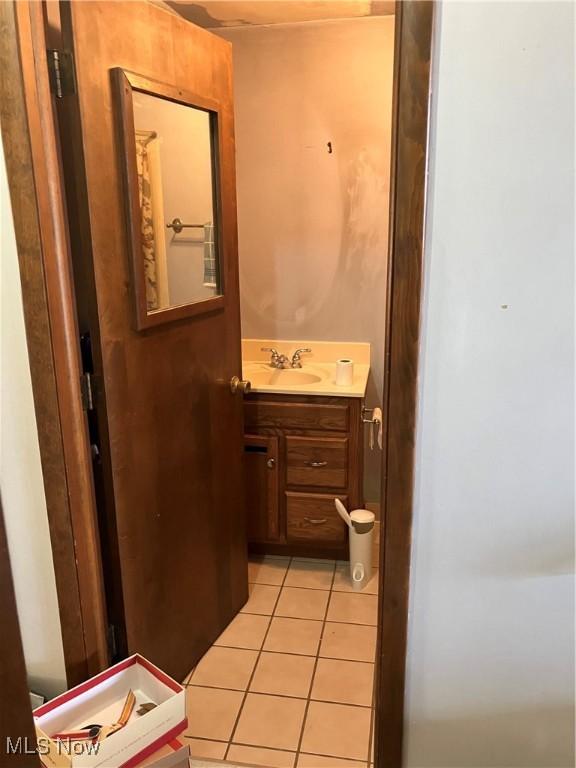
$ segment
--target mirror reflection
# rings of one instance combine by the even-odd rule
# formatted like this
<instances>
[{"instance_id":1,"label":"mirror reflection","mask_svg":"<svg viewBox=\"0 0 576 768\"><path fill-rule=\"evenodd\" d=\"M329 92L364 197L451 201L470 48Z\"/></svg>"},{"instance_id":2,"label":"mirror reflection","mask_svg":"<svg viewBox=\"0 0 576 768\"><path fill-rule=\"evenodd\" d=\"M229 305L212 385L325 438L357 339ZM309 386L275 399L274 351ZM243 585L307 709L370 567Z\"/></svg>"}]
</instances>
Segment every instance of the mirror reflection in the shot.
<instances>
[{"instance_id":1,"label":"mirror reflection","mask_svg":"<svg viewBox=\"0 0 576 768\"><path fill-rule=\"evenodd\" d=\"M211 118L207 111L134 90L133 103L139 200L141 213L142 259L145 280L147 313L205 300L221 294L217 241L215 235L217 231Z\"/></svg>"}]
</instances>

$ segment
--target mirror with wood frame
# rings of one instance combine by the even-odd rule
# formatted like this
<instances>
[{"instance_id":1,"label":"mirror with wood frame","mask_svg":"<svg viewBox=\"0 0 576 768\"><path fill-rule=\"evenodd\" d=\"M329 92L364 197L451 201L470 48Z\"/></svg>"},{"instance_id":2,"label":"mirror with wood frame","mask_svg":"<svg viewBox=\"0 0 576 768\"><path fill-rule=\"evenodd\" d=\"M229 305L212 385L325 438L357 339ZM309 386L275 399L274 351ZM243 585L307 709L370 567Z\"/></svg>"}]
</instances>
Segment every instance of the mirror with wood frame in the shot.
<instances>
[{"instance_id":1,"label":"mirror with wood frame","mask_svg":"<svg viewBox=\"0 0 576 768\"><path fill-rule=\"evenodd\" d=\"M128 246L131 269L136 328L140 330L205 312L222 308L224 301L220 240L221 229L219 195L218 136L219 105L214 101L139 76L121 69L113 69L112 74L118 109L117 119L120 159L123 170Z\"/></svg>"}]
</instances>

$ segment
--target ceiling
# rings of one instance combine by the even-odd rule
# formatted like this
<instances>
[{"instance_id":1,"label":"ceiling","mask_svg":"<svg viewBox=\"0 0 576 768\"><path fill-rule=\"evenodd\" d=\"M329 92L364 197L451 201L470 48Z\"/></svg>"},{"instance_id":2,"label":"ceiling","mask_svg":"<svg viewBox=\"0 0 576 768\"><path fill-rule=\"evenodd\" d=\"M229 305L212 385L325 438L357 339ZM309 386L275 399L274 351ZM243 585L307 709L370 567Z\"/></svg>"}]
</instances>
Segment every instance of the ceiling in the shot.
<instances>
[{"instance_id":1,"label":"ceiling","mask_svg":"<svg viewBox=\"0 0 576 768\"><path fill-rule=\"evenodd\" d=\"M195 3L188 0L165 0L165 4L188 20L199 26L210 29L226 27L253 26L292 23L389 15L394 14L395 0L199 0Z\"/></svg>"}]
</instances>

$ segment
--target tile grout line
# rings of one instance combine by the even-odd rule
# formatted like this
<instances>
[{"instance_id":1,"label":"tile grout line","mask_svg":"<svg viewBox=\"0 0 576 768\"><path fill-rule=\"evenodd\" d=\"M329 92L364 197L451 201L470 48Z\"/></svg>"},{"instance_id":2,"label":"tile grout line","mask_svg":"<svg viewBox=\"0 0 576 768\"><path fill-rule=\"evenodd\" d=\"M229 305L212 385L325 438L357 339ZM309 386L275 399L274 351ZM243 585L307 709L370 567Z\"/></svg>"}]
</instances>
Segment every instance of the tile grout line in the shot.
<instances>
[{"instance_id":1,"label":"tile grout line","mask_svg":"<svg viewBox=\"0 0 576 768\"><path fill-rule=\"evenodd\" d=\"M286 699L300 702L310 700L318 703L329 704L334 704L358 709L367 710L373 709L371 705L366 705L330 699L314 699L309 694L306 696L296 696L278 693L270 693L263 691L248 691L252 696L265 696ZM238 693L244 693L243 689L222 687L211 685L204 684L200 685L193 685L188 687L195 688L199 688L213 690L220 690ZM298 656L298 658L312 658L324 661L324 657ZM192 737L195 738L210 738L208 737ZM345 660L337 659L337 661L347 661ZM316 668L313 667L313 674ZM262 653L268 653L267 650Z\"/></svg>"},{"instance_id":2,"label":"tile grout line","mask_svg":"<svg viewBox=\"0 0 576 768\"><path fill-rule=\"evenodd\" d=\"M378 592L367 592L363 591L360 593L351 588L336 588L330 587L331 591L341 594L352 594L367 597L377 597ZM301 585L286 584L285 587L292 589L304 589L314 591L326 591L326 588L322 587L316 587ZM254 581L250 583L256 586L265 586L276 587L281 586L277 583L275 584L267 582Z\"/></svg>"},{"instance_id":3,"label":"tile grout line","mask_svg":"<svg viewBox=\"0 0 576 768\"><path fill-rule=\"evenodd\" d=\"M355 626L376 627L378 624L370 624L358 622L348 622L340 620L341 621L328 621L326 622L322 621L322 623L337 623ZM285 616L278 614L277 616L280 618L292 618L296 620L300 620L315 621L319 622L322 620L314 619L304 619L301 617ZM240 611L244 615L265 616L268 614L263 614L253 613L245 611ZM331 596L334 593L330 590L323 589L325 590L313 590L315 591L324 592L329 591ZM335 594L346 594L338 592Z\"/></svg>"},{"instance_id":4,"label":"tile grout line","mask_svg":"<svg viewBox=\"0 0 576 768\"><path fill-rule=\"evenodd\" d=\"M275 613L284 585L288 573L292 563L292 558L288 558L286 570L283 577L282 582L271 613L266 631L263 638L250 678L247 684L235 722L229 738L228 743L223 760L226 762L240 719L249 691L251 685L266 642Z\"/></svg>"},{"instance_id":5,"label":"tile grout line","mask_svg":"<svg viewBox=\"0 0 576 768\"><path fill-rule=\"evenodd\" d=\"M184 738L202 741L206 741L221 744L226 744L229 743L225 740L213 738L202 736L190 736L180 735ZM194 755L190 755L194 759L198 759Z\"/></svg>"},{"instance_id":6,"label":"tile grout line","mask_svg":"<svg viewBox=\"0 0 576 768\"><path fill-rule=\"evenodd\" d=\"M374 734L375 713L376 695L376 657L374 663L374 678L371 702L370 727L369 732L368 746L367 765L368 767L372 765L372 759L371 761L372 754Z\"/></svg>"},{"instance_id":7,"label":"tile grout line","mask_svg":"<svg viewBox=\"0 0 576 768\"><path fill-rule=\"evenodd\" d=\"M372 755L374 733L375 715L376 685L376 649L375 651L373 662L374 669L373 672L373 682L371 704L370 720L368 740L368 751L366 765L369 768L373 764L371 759Z\"/></svg>"},{"instance_id":8,"label":"tile grout line","mask_svg":"<svg viewBox=\"0 0 576 768\"><path fill-rule=\"evenodd\" d=\"M331 600L333 586L335 578L337 565L337 560L334 563L330 588L328 591L328 598L325 609L319 641L316 654L307 698L304 713L299 740L297 746L295 761L294 766L297 768L299 761L310 704L313 687L314 685L316 672L318 664L320 651L324 634L325 626Z\"/></svg>"},{"instance_id":9,"label":"tile grout line","mask_svg":"<svg viewBox=\"0 0 576 768\"><path fill-rule=\"evenodd\" d=\"M335 661L346 661L361 664L366 664L373 665L374 661L367 661L363 659L355 659L346 657L328 656L320 656L320 658ZM314 658L316 654L304 653L298 653L291 651L282 651L266 649L265 652L271 654L288 655L303 658ZM220 644L218 645L215 644L211 647L242 651L259 650L252 648L248 648L241 646L237 646ZM181 684L185 687L189 686L200 687L221 688L235 691L228 686L206 685L207 684L198 685L191 682ZM290 698L303 698L301 697L287 696ZM356 626L372 626L370 625L353 625ZM275 617L278 618L292 618L290 617ZM327 625L333 622L326 622ZM324 624L323 622L317 622Z\"/></svg>"},{"instance_id":10,"label":"tile grout line","mask_svg":"<svg viewBox=\"0 0 576 768\"><path fill-rule=\"evenodd\" d=\"M374 705L374 697L371 709L370 726L369 736L368 743L368 747L367 766L371 766L372 762L371 758L372 754L373 732L375 712Z\"/></svg>"}]
</instances>

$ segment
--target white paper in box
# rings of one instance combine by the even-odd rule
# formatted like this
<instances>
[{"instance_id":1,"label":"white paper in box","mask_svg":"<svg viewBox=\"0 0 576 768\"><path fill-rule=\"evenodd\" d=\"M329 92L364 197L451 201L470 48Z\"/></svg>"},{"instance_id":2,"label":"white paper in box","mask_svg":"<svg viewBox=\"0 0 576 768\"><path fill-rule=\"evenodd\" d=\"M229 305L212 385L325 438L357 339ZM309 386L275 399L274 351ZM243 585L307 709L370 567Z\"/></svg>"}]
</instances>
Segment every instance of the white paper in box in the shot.
<instances>
[{"instance_id":1,"label":"white paper in box","mask_svg":"<svg viewBox=\"0 0 576 768\"><path fill-rule=\"evenodd\" d=\"M47 768L130 768L183 732L187 726L184 688L142 656L136 654L43 705L34 711L41 760ZM98 750L83 749L81 754L68 754L61 744L49 738L57 733L79 729L89 724L112 725L117 721L129 690L134 692L137 703L127 725L97 744ZM151 701L157 706L142 716L135 712L140 705Z\"/></svg>"}]
</instances>

